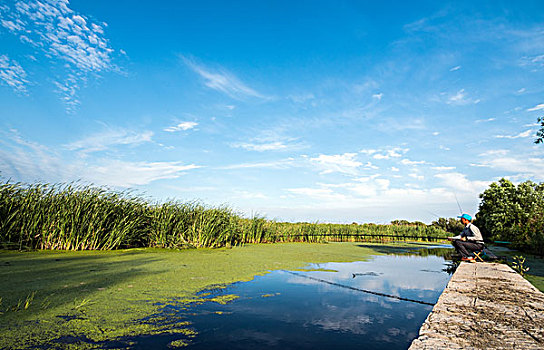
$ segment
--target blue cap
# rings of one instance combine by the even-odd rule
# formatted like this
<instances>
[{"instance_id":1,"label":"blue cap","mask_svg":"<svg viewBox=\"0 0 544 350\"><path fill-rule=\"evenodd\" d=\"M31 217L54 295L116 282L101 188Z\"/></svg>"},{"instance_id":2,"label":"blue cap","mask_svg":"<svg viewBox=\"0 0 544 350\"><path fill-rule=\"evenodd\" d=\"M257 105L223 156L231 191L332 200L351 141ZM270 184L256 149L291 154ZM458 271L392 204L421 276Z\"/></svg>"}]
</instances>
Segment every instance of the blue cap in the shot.
<instances>
[{"instance_id":1,"label":"blue cap","mask_svg":"<svg viewBox=\"0 0 544 350\"><path fill-rule=\"evenodd\" d=\"M472 217L468 214L465 213L460 216L457 216L457 218L463 218L469 221L472 221Z\"/></svg>"}]
</instances>

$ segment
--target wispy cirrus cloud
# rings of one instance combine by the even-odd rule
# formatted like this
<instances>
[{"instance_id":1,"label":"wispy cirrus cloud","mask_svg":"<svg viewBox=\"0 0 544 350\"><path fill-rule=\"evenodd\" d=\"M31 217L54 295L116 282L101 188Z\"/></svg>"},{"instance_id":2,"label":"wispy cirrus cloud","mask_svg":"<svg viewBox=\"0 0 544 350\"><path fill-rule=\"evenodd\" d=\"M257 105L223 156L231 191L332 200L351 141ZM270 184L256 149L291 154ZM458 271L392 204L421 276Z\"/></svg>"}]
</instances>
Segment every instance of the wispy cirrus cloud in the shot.
<instances>
[{"instance_id":1,"label":"wispy cirrus cloud","mask_svg":"<svg viewBox=\"0 0 544 350\"><path fill-rule=\"evenodd\" d=\"M149 131L137 132L120 128L110 129L91 135L65 145L66 150L77 151L84 155L89 153L107 150L109 148L116 145L137 145L143 143L152 141L153 132Z\"/></svg>"},{"instance_id":2,"label":"wispy cirrus cloud","mask_svg":"<svg viewBox=\"0 0 544 350\"><path fill-rule=\"evenodd\" d=\"M196 62L195 60L184 56L180 56L182 61L193 71L199 75L204 81L204 85L212 89L223 93L235 99L244 99L250 97L262 99L269 99L269 98L250 87L241 81L238 77L222 68L218 69L213 69Z\"/></svg>"},{"instance_id":3,"label":"wispy cirrus cloud","mask_svg":"<svg viewBox=\"0 0 544 350\"><path fill-rule=\"evenodd\" d=\"M520 63L521 66L524 66L529 67L534 69L532 70L537 70L543 68L544 68L544 54L540 55L530 56L525 56L521 58Z\"/></svg>"},{"instance_id":4,"label":"wispy cirrus cloud","mask_svg":"<svg viewBox=\"0 0 544 350\"><path fill-rule=\"evenodd\" d=\"M0 133L0 146L0 169L2 169L2 176L14 177L21 181L34 182L64 182L76 179L96 184L120 187L128 187L148 184L157 180L177 178L192 170L203 167L195 164L186 164L180 161L166 162L142 161L131 161L101 158L95 159L75 159L71 155L62 154L62 149L49 148L41 144L24 139L16 129ZM133 143L138 137L131 138L130 136L116 143Z\"/></svg>"},{"instance_id":5,"label":"wispy cirrus cloud","mask_svg":"<svg viewBox=\"0 0 544 350\"><path fill-rule=\"evenodd\" d=\"M218 169L225 170L248 169L260 169L264 168L279 169L286 169L297 166L300 166L300 162L296 162L294 158L286 158L288 159L283 159L275 161L265 162L246 163L227 165L229 166L218 167Z\"/></svg>"},{"instance_id":6,"label":"wispy cirrus cloud","mask_svg":"<svg viewBox=\"0 0 544 350\"><path fill-rule=\"evenodd\" d=\"M76 92L80 89L81 84L85 83L89 74L96 74L117 69L113 62L112 56L114 52L104 34L105 23L95 23L85 16L76 12L70 8L69 0L59 0L57 1L31 1L25 2L19 1L0 7L0 14L3 18L0 25L19 38L20 42L33 48L36 55L57 59L59 63L57 67L59 71L63 70L64 74L56 78L53 82L66 105L68 111L73 112L79 103Z\"/></svg>"},{"instance_id":7,"label":"wispy cirrus cloud","mask_svg":"<svg viewBox=\"0 0 544 350\"><path fill-rule=\"evenodd\" d=\"M491 122L496 120L496 118L489 118L485 119L479 119L474 122L476 123L480 123Z\"/></svg>"},{"instance_id":8,"label":"wispy cirrus cloud","mask_svg":"<svg viewBox=\"0 0 544 350\"><path fill-rule=\"evenodd\" d=\"M544 108L544 102L543 104L539 104L531 108L527 109L527 111L534 111L543 110Z\"/></svg>"},{"instance_id":9,"label":"wispy cirrus cloud","mask_svg":"<svg viewBox=\"0 0 544 350\"><path fill-rule=\"evenodd\" d=\"M189 130L194 128L199 125L198 124L197 122L188 121L184 121L177 124L166 128L162 129L167 132L173 132L184 131Z\"/></svg>"},{"instance_id":10,"label":"wispy cirrus cloud","mask_svg":"<svg viewBox=\"0 0 544 350\"><path fill-rule=\"evenodd\" d=\"M178 178L190 170L201 168L202 167L194 164L184 164L181 162L130 162L118 160L104 160L90 167L86 173L86 178L98 183L121 187L129 187L137 185L145 185L158 180Z\"/></svg>"},{"instance_id":11,"label":"wispy cirrus cloud","mask_svg":"<svg viewBox=\"0 0 544 350\"><path fill-rule=\"evenodd\" d=\"M232 144L232 147L245 149L251 151L263 152L266 151L277 151L286 150L290 147L284 143L280 141L275 141L273 142L251 143L236 143Z\"/></svg>"},{"instance_id":12,"label":"wispy cirrus cloud","mask_svg":"<svg viewBox=\"0 0 544 350\"><path fill-rule=\"evenodd\" d=\"M231 143L230 146L234 148L239 148L251 151L263 152L268 151L290 151L302 149L307 147L304 143L299 141L299 138L287 136L283 127L275 127L267 126L267 129L263 130L256 130L251 134L255 137L245 138L243 141Z\"/></svg>"},{"instance_id":13,"label":"wispy cirrus cloud","mask_svg":"<svg viewBox=\"0 0 544 350\"><path fill-rule=\"evenodd\" d=\"M26 80L27 74L26 72L17 61L11 59L6 55L0 55L0 80L19 93L27 93L26 85L28 84L28 81Z\"/></svg>"},{"instance_id":14,"label":"wispy cirrus cloud","mask_svg":"<svg viewBox=\"0 0 544 350\"><path fill-rule=\"evenodd\" d=\"M474 99L470 98L465 90L466 89L461 89L454 94L449 96L446 101L447 104L456 105L478 104L480 101L479 99Z\"/></svg>"},{"instance_id":15,"label":"wispy cirrus cloud","mask_svg":"<svg viewBox=\"0 0 544 350\"><path fill-rule=\"evenodd\" d=\"M534 131L529 129L516 135L495 135L495 138L511 139L526 138L532 136L532 135L534 132Z\"/></svg>"},{"instance_id":16,"label":"wispy cirrus cloud","mask_svg":"<svg viewBox=\"0 0 544 350\"><path fill-rule=\"evenodd\" d=\"M305 148L305 145L299 142L295 138L281 137L262 137L258 138L254 138L249 140L249 142L241 142L231 143L230 146L234 148L239 148L244 149L250 151L262 152L271 151L291 151L300 149Z\"/></svg>"}]
</instances>

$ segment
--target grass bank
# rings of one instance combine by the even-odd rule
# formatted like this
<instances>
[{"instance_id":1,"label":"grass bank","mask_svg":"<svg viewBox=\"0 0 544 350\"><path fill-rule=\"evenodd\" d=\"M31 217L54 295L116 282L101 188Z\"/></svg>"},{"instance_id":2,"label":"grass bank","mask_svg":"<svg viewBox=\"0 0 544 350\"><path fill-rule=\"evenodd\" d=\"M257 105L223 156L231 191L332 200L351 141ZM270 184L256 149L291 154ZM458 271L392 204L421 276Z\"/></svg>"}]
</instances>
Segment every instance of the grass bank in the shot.
<instances>
[{"instance_id":1,"label":"grass bank","mask_svg":"<svg viewBox=\"0 0 544 350\"><path fill-rule=\"evenodd\" d=\"M42 251L30 252L0 251L0 348L34 348L40 346L51 348L90 348L104 346L101 342L117 340L122 348L130 344L130 336L167 332L180 334L180 341L191 334L190 328L184 321L173 318L161 319L156 313L166 305L203 301L206 296L197 296L197 292L215 285L222 285L238 281L247 281L270 270L304 268L308 263L360 261L379 253L379 246L344 243L316 244L285 243L272 245L249 245L233 248L186 250L156 249L134 249L110 251Z\"/></svg>"},{"instance_id":2,"label":"grass bank","mask_svg":"<svg viewBox=\"0 0 544 350\"><path fill-rule=\"evenodd\" d=\"M513 268L514 257L521 256L525 258L524 267L529 267L529 269L524 275L525 278L538 289L544 293L544 259L542 256L534 254L522 252L515 250L495 245L490 247L490 248L496 255L500 257L509 265Z\"/></svg>"}]
</instances>

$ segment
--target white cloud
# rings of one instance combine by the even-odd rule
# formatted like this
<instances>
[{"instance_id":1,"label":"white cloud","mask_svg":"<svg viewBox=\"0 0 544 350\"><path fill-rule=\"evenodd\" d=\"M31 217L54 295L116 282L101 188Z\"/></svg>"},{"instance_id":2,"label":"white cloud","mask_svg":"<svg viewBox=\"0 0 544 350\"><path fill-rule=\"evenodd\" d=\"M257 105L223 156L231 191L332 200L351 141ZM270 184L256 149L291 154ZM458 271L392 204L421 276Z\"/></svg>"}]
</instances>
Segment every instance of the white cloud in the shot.
<instances>
[{"instance_id":1,"label":"white cloud","mask_svg":"<svg viewBox=\"0 0 544 350\"><path fill-rule=\"evenodd\" d=\"M186 122L181 122L174 126L171 126L164 129L163 130L167 132L171 132L184 131L189 130L195 128L198 124L198 123L190 121L184 121Z\"/></svg>"},{"instance_id":2,"label":"white cloud","mask_svg":"<svg viewBox=\"0 0 544 350\"><path fill-rule=\"evenodd\" d=\"M474 100L468 97L467 94L464 89L460 89L456 94L450 96L446 102L447 104L458 105L463 105L472 104L470 103L476 104L480 102L480 100L478 99Z\"/></svg>"},{"instance_id":3,"label":"white cloud","mask_svg":"<svg viewBox=\"0 0 544 350\"><path fill-rule=\"evenodd\" d=\"M415 165L426 164L426 161L413 161L405 158L400 161L403 165L413 166Z\"/></svg>"},{"instance_id":4,"label":"white cloud","mask_svg":"<svg viewBox=\"0 0 544 350\"><path fill-rule=\"evenodd\" d=\"M494 121L497 119L495 118L490 118L486 119L480 119L475 121L476 123L489 122Z\"/></svg>"},{"instance_id":5,"label":"white cloud","mask_svg":"<svg viewBox=\"0 0 544 350\"><path fill-rule=\"evenodd\" d=\"M2 169L1 176L13 177L20 181L33 182L43 180L45 176L50 176L56 181L66 179L66 174L71 173L72 164L63 164L55 149L51 149L38 143L25 140L17 130L12 129L7 131L0 131L1 136L0 139L0 169Z\"/></svg>"},{"instance_id":6,"label":"white cloud","mask_svg":"<svg viewBox=\"0 0 544 350\"><path fill-rule=\"evenodd\" d=\"M0 79L6 84L17 92L22 93L27 93L26 86L29 82L26 80L27 74L20 64L14 60L12 60L6 55L0 55Z\"/></svg>"},{"instance_id":7,"label":"white cloud","mask_svg":"<svg viewBox=\"0 0 544 350\"><path fill-rule=\"evenodd\" d=\"M269 128L265 130L260 130L253 133L254 137L247 139L248 141L231 143L230 146L234 148L241 148L250 151L264 152L267 151L282 151L300 149L307 147L298 141L298 139L283 135L281 128L278 130L273 128Z\"/></svg>"},{"instance_id":8,"label":"white cloud","mask_svg":"<svg viewBox=\"0 0 544 350\"><path fill-rule=\"evenodd\" d=\"M268 98L245 84L232 74L222 69L215 71L200 64L198 64L193 60L183 56L181 58L185 64L202 78L204 79L204 85L214 90L219 91L235 99L241 99L249 97L254 97L264 99L268 99Z\"/></svg>"},{"instance_id":9,"label":"white cloud","mask_svg":"<svg viewBox=\"0 0 544 350\"><path fill-rule=\"evenodd\" d=\"M481 181L477 180L473 181L469 180L466 175L456 172L452 172L450 173L444 173L433 175L437 178L441 180L444 184L446 186L460 192L481 193L492 182L488 181Z\"/></svg>"},{"instance_id":10,"label":"white cloud","mask_svg":"<svg viewBox=\"0 0 544 350\"><path fill-rule=\"evenodd\" d=\"M372 96L373 98L378 100L379 102L382 99L383 95L383 93L379 93L377 94L373 94Z\"/></svg>"},{"instance_id":11,"label":"white cloud","mask_svg":"<svg viewBox=\"0 0 544 350\"><path fill-rule=\"evenodd\" d=\"M439 166L435 167L431 167L431 169L439 171L455 170L454 169L456 168L453 166Z\"/></svg>"},{"instance_id":12,"label":"white cloud","mask_svg":"<svg viewBox=\"0 0 544 350\"><path fill-rule=\"evenodd\" d=\"M357 172L357 168L361 167L364 164L356 160L357 153L343 153L345 154L331 155L326 155L322 154L315 158L311 158L310 161L315 164L322 169L322 174L337 172L349 174L353 174Z\"/></svg>"},{"instance_id":13,"label":"white cloud","mask_svg":"<svg viewBox=\"0 0 544 350\"><path fill-rule=\"evenodd\" d=\"M380 153L372 155L374 159L383 159L398 158L402 157L402 155L406 153L410 150L408 149L398 148L394 148L389 150L383 151L381 151L386 153Z\"/></svg>"},{"instance_id":14,"label":"white cloud","mask_svg":"<svg viewBox=\"0 0 544 350\"><path fill-rule=\"evenodd\" d=\"M345 196L334 192L332 189L328 188L292 188L286 190L293 194L305 196L316 199L322 200L341 201L345 199Z\"/></svg>"},{"instance_id":15,"label":"white cloud","mask_svg":"<svg viewBox=\"0 0 544 350\"><path fill-rule=\"evenodd\" d=\"M380 168L374 165L370 162L367 162L364 166L365 168L372 169L376 170Z\"/></svg>"},{"instance_id":16,"label":"white cloud","mask_svg":"<svg viewBox=\"0 0 544 350\"><path fill-rule=\"evenodd\" d=\"M489 150L478 155L481 157L488 157L503 156L509 153L509 151L507 150L502 149L499 149L495 150Z\"/></svg>"},{"instance_id":17,"label":"white cloud","mask_svg":"<svg viewBox=\"0 0 544 350\"><path fill-rule=\"evenodd\" d=\"M544 158L531 156L509 157L504 157L496 156L484 159L481 163L476 165L499 170L503 172L506 171L514 173L523 174L525 179L531 178L537 181L544 181Z\"/></svg>"},{"instance_id":18,"label":"white cloud","mask_svg":"<svg viewBox=\"0 0 544 350\"><path fill-rule=\"evenodd\" d=\"M285 169L295 166L298 163L292 158L285 159L276 161L266 162L248 163L236 164L220 167L218 169L230 170L235 169L241 169L262 168Z\"/></svg>"},{"instance_id":19,"label":"white cloud","mask_svg":"<svg viewBox=\"0 0 544 350\"><path fill-rule=\"evenodd\" d=\"M525 66L532 67L534 72L544 67L544 54L542 55L538 55L534 56L524 57L520 60L521 66Z\"/></svg>"},{"instance_id":20,"label":"white cloud","mask_svg":"<svg viewBox=\"0 0 544 350\"><path fill-rule=\"evenodd\" d=\"M386 218L390 220L401 217L421 220L422 216L429 216L425 208L452 208L447 210L456 213L457 209L455 202L454 193L456 193L465 210L474 210L477 206L477 192L471 192L465 188L461 191L457 190L452 191L451 186L430 188L415 188L405 185L398 187L391 187L390 180L373 177L359 178L352 182L336 184L319 184L315 187L307 187L287 190L292 194L300 196L301 203L295 208L289 209L291 216L296 212L302 212L306 213L305 219L316 217L311 212L320 212L320 217L315 219L320 221L329 220L333 217L356 217L363 221L376 222L381 219Z\"/></svg>"},{"instance_id":21,"label":"white cloud","mask_svg":"<svg viewBox=\"0 0 544 350\"><path fill-rule=\"evenodd\" d=\"M80 88L79 83L80 79L72 74L68 74L66 78L61 82L55 81L53 82L57 89L56 92L63 97L61 97L65 104L68 112L75 112L80 103L80 101L77 96L77 93Z\"/></svg>"},{"instance_id":22,"label":"white cloud","mask_svg":"<svg viewBox=\"0 0 544 350\"><path fill-rule=\"evenodd\" d=\"M527 111L532 111L543 110L544 108L544 102L543 104L539 104L534 107L527 109Z\"/></svg>"},{"instance_id":23,"label":"white cloud","mask_svg":"<svg viewBox=\"0 0 544 350\"><path fill-rule=\"evenodd\" d=\"M292 101L300 104L315 100L316 96L312 93L305 93L303 94L289 95L287 98Z\"/></svg>"},{"instance_id":24,"label":"white cloud","mask_svg":"<svg viewBox=\"0 0 544 350\"><path fill-rule=\"evenodd\" d=\"M264 151L273 151L284 150L288 149L288 146L281 142L277 141L276 142L260 143L240 143L232 144L232 147L237 148L242 148L251 151L263 152Z\"/></svg>"},{"instance_id":25,"label":"white cloud","mask_svg":"<svg viewBox=\"0 0 544 350\"><path fill-rule=\"evenodd\" d=\"M516 135L495 135L496 138L515 139L520 138L526 138L531 136L534 132L534 131L529 129Z\"/></svg>"},{"instance_id":26,"label":"white cloud","mask_svg":"<svg viewBox=\"0 0 544 350\"><path fill-rule=\"evenodd\" d=\"M391 171L395 172L399 172L400 170L400 169L395 167L391 167Z\"/></svg>"},{"instance_id":27,"label":"white cloud","mask_svg":"<svg viewBox=\"0 0 544 350\"><path fill-rule=\"evenodd\" d=\"M97 183L121 187L129 187L137 185L145 185L157 180L178 178L183 175L186 171L196 169L202 167L194 164L185 165L180 162L129 162L117 160L108 160L89 167L85 173L85 178Z\"/></svg>"},{"instance_id":28,"label":"white cloud","mask_svg":"<svg viewBox=\"0 0 544 350\"><path fill-rule=\"evenodd\" d=\"M451 71L454 72L452 71L456 71L462 68L461 67L461 66L457 66L453 67L449 70Z\"/></svg>"},{"instance_id":29,"label":"white cloud","mask_svg":"<svg viewBox=\"0 0 544 350\"><path fill-rule=\"evenodd\" d=\"M76 179L101 185L128 187L136 185L144 185L160 179L168 179L180 177L188 171L201 167L194 164L184 164L180 162L137 162L107 159L98 159L84 162L80 159L65 158L56 150L34 142L27 141L15 130L4 133L0 141L3 146L0 150L0 168L3 176L15 178L19 181L32 182L47 182L52 183L72 181Z\"/></svg>"},{"instance_id":30,"label":"white cloud","mask_svg":"<svg viewBox=\"0 0 544 350\"><path fill-rule=\"evenodd\" d=\"M112 146L119 145L137 145L145 142L149 142L152 140L153 132L149 131L140 132L140 133L123 129L112 129L94 134L77 141L65 145L65 148L72 151L79 151L84 155L88 153L106 150Z\"/></svg>"},{"instance_id":31,"label":"white cloud","mask_svg":"<svg viewBox=\"0 0 544 350\"><path fill-rule=\"evenodd\" d=\"M416 173L412 173L408 174L408 176L413 178L417 180L424 180L424 176Z\"/></svg>"},{"instance_id":32,"label":"white cloud","mask_svg":"<svg viewBox=\"0 0 544 350\"><path fill-rule=\"evenodd\" d=\"M67 74L67 79L61 78L54 82L63 99L67 104L69 111L73 111L79 102L75 96L80 84L86 82L86 76L90 73L94 74L117 69L112 62L113 51L104 35L103 25L94 23L86 17L70 9L68 0L60 0L58 1L38 1L16 2L13 8L6 7L2 12L5 17L0 24L20 39L23 44L30 45L35 52L45 56L44 62L52 62L48 58L55 57L64 62L61 67Z\"/></svg>"},{"instance_id":33,"label":"white cloud","mask_svg":"<svg viewBox=\"0 0 544 350\"><path fill-rule=\"evenodd\" d=\"M359 152L364 154L371 155L377 152L377 150L373 149L362 149L364 150L360 150Z\"/></svg>"},{"instance_id":34,"label":"white cloud","mask_svg":"<svg viewBox=\"0 0 544 350\"><path fill-rule=\"evenodd\" d=\"M358 178L355 183L349 183L340 185L350 191L357 196L367 197L372 196L376 196L379 192L388 190L390 185L390 180L378 178L378 175L375 176Z\"/></svg>"}]
</instances>

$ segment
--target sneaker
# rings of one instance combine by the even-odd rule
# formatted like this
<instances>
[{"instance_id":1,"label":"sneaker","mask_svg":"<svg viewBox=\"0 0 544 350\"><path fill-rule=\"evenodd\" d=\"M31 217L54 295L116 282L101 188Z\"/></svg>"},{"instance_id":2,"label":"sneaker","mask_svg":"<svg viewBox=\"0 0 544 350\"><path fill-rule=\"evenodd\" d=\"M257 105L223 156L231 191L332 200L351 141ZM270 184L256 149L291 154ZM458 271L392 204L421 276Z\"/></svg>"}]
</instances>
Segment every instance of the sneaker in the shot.
<instances>
[{"instance_id":1,"label":"sneaker","mask_svg":"<svg viewBox=\"0 0 544 350\"><path fill-rule=\"evenodd\" d=\"M472 257L464 257L460 260L468 262L472 262L472 263L476 262L474 258Z\"/></svg>"}]
</instances>

